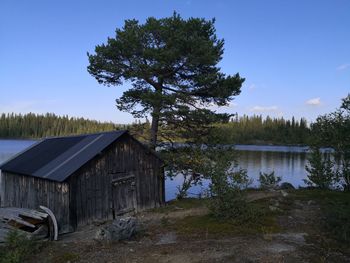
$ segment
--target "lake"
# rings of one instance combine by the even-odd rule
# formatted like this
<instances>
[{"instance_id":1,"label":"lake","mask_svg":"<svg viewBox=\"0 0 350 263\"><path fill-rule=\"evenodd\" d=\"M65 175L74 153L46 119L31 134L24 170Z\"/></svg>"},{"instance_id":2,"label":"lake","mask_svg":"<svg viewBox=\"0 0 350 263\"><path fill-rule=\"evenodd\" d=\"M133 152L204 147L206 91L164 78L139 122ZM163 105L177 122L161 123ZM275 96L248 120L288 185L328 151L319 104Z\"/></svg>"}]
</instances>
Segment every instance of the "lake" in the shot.
<instances>
[{"instance_id":1,"label":"lake","mask_svg":"<svg viewBox=\"0 0 350 263\"><path fill-rule=\"evenodd\" d=\"M22 151L37 141L29 140L0 140L0 164L12 157L16 154Z\"/></svg>"},{"instance_id":2,"label":"lake","mask_svg":"<svg viewBox=\"0 0 350 263\"><path fill-rule=\"evenodd\" d=\"M307 163L308 147L290 146L275 146L253 145L236 145L235 148L238 154L237 159L240 168L246 169L248 175L252 180L252 187L259 187L258 177L260 172L269 173L274 171L276 176L282 177L282 182L290 182L294 187L305 186L303 179L307 177L305 166ZM177 186L181 184L183 180L182 176L172 180L167 180L166 187L167 200L170 200L176 197ZM189 196L196 196L207 188L209 182L204 182L202 186L194 186L189 191Z\"/></svg>"},{"instance_id":3,"label":"lake","mask_svg":"<svg viewBox=\"0 0 350 263\"><path fill-rule=\"evenodd\" d=\"M253 187L259 186L257 179L259 176L259 172L270 172L274 171L276 176L282 176L282 182L291 182L295 187L304 186L303 180L306 176L305 166L307 162L307 147L287 146L271 146L249 145L236 145L236 149L238 154L238 161L241 168L246 169L249 177L253 179ZM28 140L0 140L0 164L31 145L36 141ZM181 184L183 179L180 175L172 180L168 179L166 181L166 201L175 198L177 190L177 186ZM195 196L206 188L209 182L204 182L203 186L198 186L192 187L189 191L189 196Z\"/></svg>"}]
</instances>

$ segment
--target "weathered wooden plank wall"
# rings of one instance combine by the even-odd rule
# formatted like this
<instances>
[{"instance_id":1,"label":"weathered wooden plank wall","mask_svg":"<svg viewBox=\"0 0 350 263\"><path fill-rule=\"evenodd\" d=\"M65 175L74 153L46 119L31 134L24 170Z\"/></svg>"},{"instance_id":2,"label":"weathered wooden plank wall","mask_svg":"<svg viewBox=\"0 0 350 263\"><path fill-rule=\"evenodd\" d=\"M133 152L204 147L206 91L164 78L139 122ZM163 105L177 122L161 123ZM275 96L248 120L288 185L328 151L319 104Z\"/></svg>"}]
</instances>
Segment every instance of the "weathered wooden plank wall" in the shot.
<instances>
[{"instance_id":1,"label":"weathered wooden plank wall","mask_svg":"<svg viewBox=\"0 0 350 263\"><path fill-rule=\"evenodd\" d=\"M45 206L52 210L56 217L59 225L59 232L62 233L70 232L73 230L69 224L69 185L66 183L60 183L33 177L2 172L2 190L1 207L17 207L35 209L39 209L40 204L41 205Z\"/></svg>"},{"instance_id":2,"label":"weathered wooden plank wall","mask_svg":"<svg viewBox=\"0 0 350 263\"><path fill-rule=\"evenodd\" d=\"M75 196L71 195L71 224L76 226L85 225L97 220L105 220L112 219L114 206L119 207L113 203L113 199L120 198L120 203L127 204L131 204L133 200L126 200L126 194L120 194L124 191L119 191L119 196L113 195L113 186L112 181L121 178L133 175L135 176L136 190L136 209L139 210L160 206L164 201L163 192L163 172L161 160L151 153L137 141L128 135L121 138L110 146L102 153L96 157L73 174L68 181Z\"/></svg>"}]
</instances>

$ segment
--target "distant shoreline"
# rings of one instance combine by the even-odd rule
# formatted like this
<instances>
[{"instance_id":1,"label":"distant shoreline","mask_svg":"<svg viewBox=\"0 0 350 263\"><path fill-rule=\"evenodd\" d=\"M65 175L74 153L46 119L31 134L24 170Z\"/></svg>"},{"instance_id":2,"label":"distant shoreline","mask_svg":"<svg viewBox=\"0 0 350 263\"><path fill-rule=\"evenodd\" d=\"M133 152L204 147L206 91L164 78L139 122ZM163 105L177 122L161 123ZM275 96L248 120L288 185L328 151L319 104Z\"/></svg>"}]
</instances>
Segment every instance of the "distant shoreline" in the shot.
<instances>
[{"instance_id":1,"label":"distant shoreline","mask_svg":"<svg viewBox=\"0 0 350 263\"><path fill-rule=\"evenodd\" d=\"M20 138L22 137L16 138L7 138L9 137L1 138L0 136L0 140L5 140L9 141L11 140L26 141L37 141L43 139L41 138Z\"/></svg>"},{"instance_id":2,"label":"distant shoreline","mask_svg":"<svg viewBox=\"0 0 350 263\"><path fill-rule=\"evenodd\" d=\"M225 145L233 145L237 146L241 145L250 146L276 146L295 147L310 147L309 145L303 144L290 144L286 143L284 144L274 143L267 141L258 141L256 142L239 143L231 144L222 144ZM38 138L26 137L0 137L0 140L4 140L11 141L9 140L28 141L38 141L47 138L47 137Z\"/></svg>"}]
</instances>

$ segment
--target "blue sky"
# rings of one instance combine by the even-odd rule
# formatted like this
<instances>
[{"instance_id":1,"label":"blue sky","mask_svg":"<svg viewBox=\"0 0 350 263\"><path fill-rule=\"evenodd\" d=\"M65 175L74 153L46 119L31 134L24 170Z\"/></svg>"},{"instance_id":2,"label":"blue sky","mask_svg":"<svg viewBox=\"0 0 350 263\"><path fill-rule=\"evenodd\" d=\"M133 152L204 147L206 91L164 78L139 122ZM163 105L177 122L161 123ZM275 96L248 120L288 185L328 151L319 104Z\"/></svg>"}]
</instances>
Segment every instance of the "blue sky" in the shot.
<instances>
[{"instance_id":1,"label":"blue sky","mask_svg":"<svg viewBox=\"0 0 350 263\"><path fill-rule=\"evenodd\" d=\"M222 71L228 74L240 73L246 80L241 93L230 106L218 111L251 115L258 114L299 118L303 116L312 121L320 114L332 111L340 105L340 99L350 93L350 0L240 0L171 0L109 1L105 0L93 1L71 1L1 0L0 8L0 112L31 112L40 113L51 112L120 123L130 123L133 119L130 114L119 112L115 106L115 100L129 86L107 87L100 85L88 73L86 69L88 62L86 52L93 52L95 45L105 42L108 36L112 37L116 28L122 26L125 19L135 18L142 22L149 16L160 17L171 16L174 10L184 17L202 17L210 19L215 17L218 37L225 39L225 53L221 63Z\"/></svg>"}]
</instances>

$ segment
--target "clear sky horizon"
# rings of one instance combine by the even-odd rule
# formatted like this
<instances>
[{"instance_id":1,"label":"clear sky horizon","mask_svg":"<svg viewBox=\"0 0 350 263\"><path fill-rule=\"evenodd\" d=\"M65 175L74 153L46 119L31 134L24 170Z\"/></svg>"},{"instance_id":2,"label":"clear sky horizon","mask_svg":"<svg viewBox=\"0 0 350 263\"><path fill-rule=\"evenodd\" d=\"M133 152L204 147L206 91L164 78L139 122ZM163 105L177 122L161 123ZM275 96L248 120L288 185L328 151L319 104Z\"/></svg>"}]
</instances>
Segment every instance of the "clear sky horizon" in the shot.
<instances>
[{"instance_id":1,"label":"clear sky horizon","mask_svg":"<svg viewBox=\"0 0 350 263\"><path fill-rule=\"evenodd\" d=\"M217 110L223 112L253 115L257 114L299 118L303 117L312 122L317 116L333 111L340 106L341 101L350 91L350 0L284 0L243 0L239 1L219 0L181 0L77 1L36 1L1 0L0 5L0 113L14 112L19 113L52 113L120 123L130 123L134 120L131 114L119 112L115 106L115 100L129 86L107 87L99 84L86 70L88 63L87 52L93 52L96 45L106 42L107 37L113 37L116 28L122 27L125 19L135 18L141 22L151 16L159 18L171 16L175 10L184 18L193 17L215 18L218 38L225 38L225 52L220 66L225 74L233 74L237 72L246 79L241 94L228 106Z\"/></svg>"}]
</instances>

